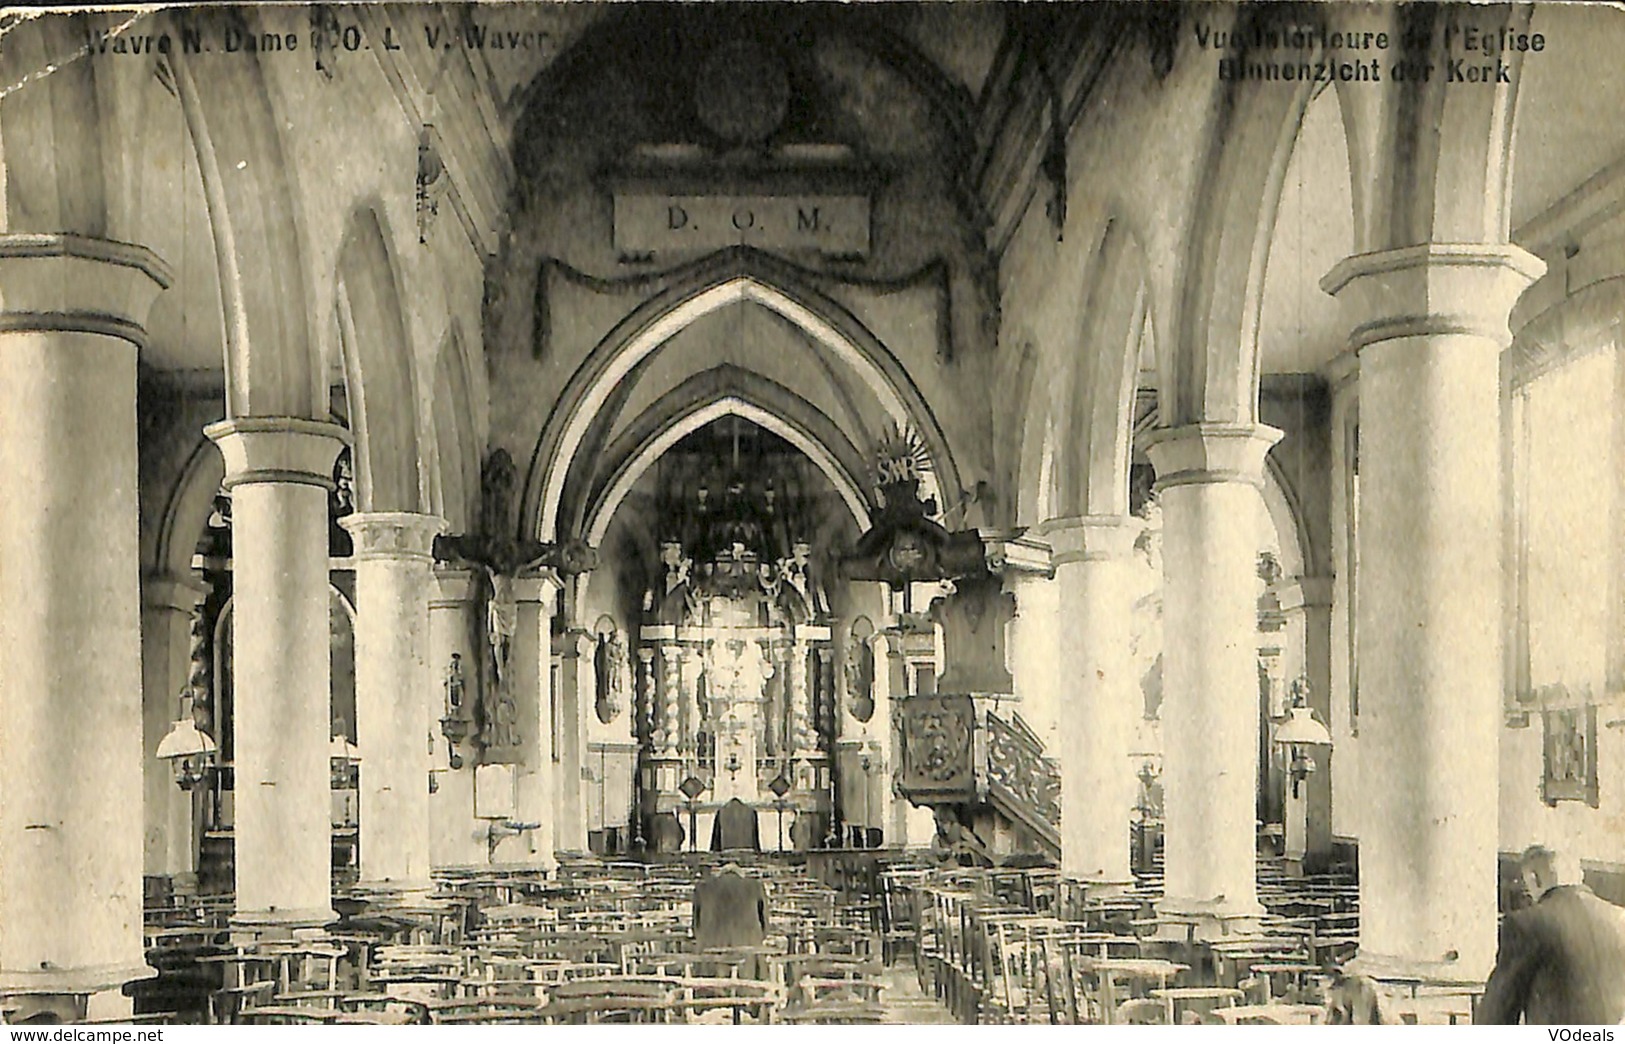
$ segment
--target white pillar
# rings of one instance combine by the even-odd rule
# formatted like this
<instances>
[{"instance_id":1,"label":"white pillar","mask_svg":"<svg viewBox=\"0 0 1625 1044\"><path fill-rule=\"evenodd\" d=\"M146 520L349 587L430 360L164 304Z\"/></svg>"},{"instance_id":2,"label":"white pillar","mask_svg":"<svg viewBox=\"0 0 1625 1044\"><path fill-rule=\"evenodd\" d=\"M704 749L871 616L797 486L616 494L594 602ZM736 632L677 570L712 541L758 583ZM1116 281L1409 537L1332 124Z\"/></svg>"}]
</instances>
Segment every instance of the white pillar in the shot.
<instances>
[{"instance_id":1,"label":"white pillar","mask_svg":"<svg viewBox=\"0 0 1625 1044\"><path fill-rule=\"evenodd\" d=\"M1301 671L1308 683L1308 703L1316 718L1330 729L1332 718L1332 580L1328 577L1300 577L1277 587L1277 596L1287 623L1287 631L1301 658ZM1333 794L1332 765L1335 748L1325 747L1314 749L1315 770L1300 787L1300 806L1286 824L1286 856L1309 872L1323 870L1330 862L1333 850L1332 811ZM1288 808L1293 807L1289 783Z\"/></svg>"},{"instance_id":2,"label":"white pillar","mask_svg":"<svg viewBox=\"0 0 1625 1044\"><path fill-rule=\"evenodd\" d=\"M362 881L420 892L430 888L428 781L430 760L424 708L425 695L437 688L428 665L428 609L432 576L431 543L446 526L443 518L413 513L354 513L339 522L353 536L356 564L356 613L355 636L357 744L360 750L360 868Z\"/></svg>"},{"instance_id":3,"label":"white pillar","mask_svg":"<svg viewBox=\"0 0 1625 1044\"><path fill-rule=\"evenodd\" d=\"M427 725L434 737L434 751L429 761L438 785L429 800L431 866L473 866L487 862L485 832L488 826L475 818L473 715L479 697L481 658L485 653L475 647L475 614L479 596L478 582L468 570L439 567L433 571L433 591L429 603L429 658L432 683L427 693ZM464 703L468 717L468 737L455 747L459 766L452 767L452 749L441 729L441 720L447 713L447 683L454 655L459 657Z\"/></svg>"},{"instance_id":4,"label":"white pillar","mask_svg":"<svg viewBox=\"0 0 1625 1044\"><path fill-rule=\"evenodd\" d=\"M350 435L339 426L304 419L251 417L218 422L204 430L222 451L232 503L233 561L234 768L236 921L242 925L290 928L323 924L333 919L331 904L330 684L328 499L334 462Z\"/></svg>"},{"instance_id":5,"label":"white pillar","mask_svg":"<svg viewBox=\"0 0 1625 1044\"><path fill-rule=\"evenodd\" d=\"M596 692L594 660L596 644L592 635L584 630L574 629L563 635L560 679L562 690L556 699L560 717L556 730L560 741L558 756L558 808L555 841L560 851L585 853L588 848L588 809L582 772L586 747L586 716L593 714Z\"/></svg>"},{"instance_id":6,"label":"white pillar","mask_svg":"<svg viewBox=\"0 0 1625 1044\"><path fill-rule=\"evenodd\" d=\"M177 787L170 762L156 758L156 749L181 714L181 697L191 679L194 619L205 596L204 583L198 578L147 576L142 580L143 777L144 817L144 873L184 879L195 873L192 793Z\"/></svg>"},{"instance_id":7,"label":"white pillar","mask_svg":"<svg viewBox=\"0 0 1625 1044\"><path fill-rule=\"evenodd\" d=\"M1060 752L1059 721L1061 711L1062 673L1056 670L1056 652L1064 630L1059 615L1059 588L1046 572L1013 572L1007 563L1005 573L1007 586L1016 597L1017 607L1010 629L1008 661L1018 713L1043 743L1047 757L1058 757Z\"/></svg>"},{"instance_id":8,"label":"white pillar","mask_svg":"<svg viewBox=\"0 0 1625 1044\"><path fill-rule=\"evenodd\" d=\"M1506 320L1518 296L1545 269L1541 261L1515 246L1433 244L1348 258L1321 283L1345 305L1360 364L1360 459L1358 641L1364 815L1360 816L1361 964L1374 974L1396 968L1407 974L1468 980L1488 975L1496 953L1498 744L1502 705L1500 431L1499 358L1510 339Z\"/></svg>"},{"instance_id":9,"label":"white pillar","mask_svg":"<svg viewBox=\"0 0 1625 1044\"><path fill-rule=\"evenodd\" d=\"M497 862L519 862L549 871L556 868L557 767L554 762L554 729L551 678L552 621L561 584L551 575L514 580L514 591L520 613L511 658L515 705L521 733L520 742L525 751L525 763L518 767L516 790L516 817L519 821L539 824L523 838L501 844L497 850Z\"/></svg>"},{"instance_id":10,"label":"white pillar","mask_svg":"<svg viewBox=\"0 0 1625 1044\"><path fill-rule=\"evenodd\" d=\"M1256 888L1256 794L1260 724L1256 666L1256 557L1260 544L1259 485L1266 453L1282 433L1264 426L1204 424L1154 431L1146 447L1156 472L1163 517L1164 604L1164 699L1161 716L1164 739L1165 853L1163 914L1195 918L1223 932L1233 920L1251 920L1261 915Z\"/></svg>"},{"instance_id":11,"label":"white pillar","mask_svg":"<svg viewBox=\"0 0 1625 1044\"><path fill-rule=\"evenodd\" d=\"M1135 519L1117 516L1088 516L1045 523L1042 534L1051 542L1057 617L1056 640L1046 664L1056 677L1060 710L1058 754L1062 773L1062 870L1065 875L1090 882L1099 890L1122 888L1133 882L1130 866L1130 819L1137 792L1136 766L1128 758L1136 720L1142 707L1130 652L1133 595L1129 572L1130 558L1140 527Z\"/></svg>"},{"instance_id":12,"label":"white pillar","mask_svg":"<svg viewBox=\"0 0 1625 1044\"><path fill-rule=\"evenodd\" d=\"M133 806L143 788L143 728L137 490L136 360L147 308L169 278L160 261L143 248L73 235L0 234L0 368L0 473L10 498L0 513L0 619L0 749L4 762L0 823L0 995L47 994L71 1001L149 975L142 949L143 816Z\"/></svg>"}]
</instances>

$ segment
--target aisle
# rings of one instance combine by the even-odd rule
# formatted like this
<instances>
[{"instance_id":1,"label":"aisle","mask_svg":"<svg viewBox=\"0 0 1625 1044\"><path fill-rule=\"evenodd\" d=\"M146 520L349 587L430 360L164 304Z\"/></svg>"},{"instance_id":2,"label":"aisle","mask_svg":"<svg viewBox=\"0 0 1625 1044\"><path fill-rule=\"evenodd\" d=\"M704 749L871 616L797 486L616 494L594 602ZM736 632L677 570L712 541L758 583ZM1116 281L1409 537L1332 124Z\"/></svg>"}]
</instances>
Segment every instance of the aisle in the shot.
<instances>
[{"instance_id":1,"label":"aisle","mask_svg":"<svg viewBox=\"0 0 1625 1044\"><path fill-rule=\"evenodd\" d=\"M887 1024L954 1024L955 1020L940 1002L921 991L913 963L900 962L884 969L881 977L884 987L881 997L885 1013L882 1021Z\"/></svg>"}]
</instances>

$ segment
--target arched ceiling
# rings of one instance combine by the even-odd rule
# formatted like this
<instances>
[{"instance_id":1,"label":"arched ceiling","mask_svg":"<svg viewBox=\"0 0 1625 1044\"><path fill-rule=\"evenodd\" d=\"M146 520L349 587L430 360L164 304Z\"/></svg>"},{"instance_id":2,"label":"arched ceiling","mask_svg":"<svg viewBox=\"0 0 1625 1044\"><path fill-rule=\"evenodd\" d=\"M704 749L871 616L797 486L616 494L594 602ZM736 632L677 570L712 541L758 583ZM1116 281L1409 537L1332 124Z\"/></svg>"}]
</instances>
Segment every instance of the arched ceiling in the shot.
<instances>
[{"instance_id":1,"label":"arched ceiling","mask_svg":"<svg viewBox=\"0 0 1625 1044\"><path fill-rule=\"evenodd\" d=\"M1520 91L1511 213L1515 230L1549 212L1583 185L1615 182L1625 176L1625 123L1614 117L1625 108L1625 77L1613 57L1625 48L1625 14L1613 7L1539 3L1531 27L1547 38L1543 53L1525 55ZM177 271L176 289L159 297L150 316L151 343L143 361L158 370L218 373L221 363L220 298L209 221L179 106L163 78L148 71L125 110L139 113L135 151L123 161L134 182L130 192L142 215L138 235ZM1329 90L1313 103L1289 171L1271 253L1263 316L1264 372L1313 372L1341 348L1336 313L1317 282L1346 249L1347 162L1332 94ZM997 3L926 4L824 5L802 16L841 26L887 60L919 63L916 73L934 79L974 117L1007 36L1009 12ZM635 28L669 5L536 4L523 7L522 27L537 33L536 47L466 50L509 128L517 121L526 91L570 49L612 18ZM512 6L476 4L444 11L449 22L515 25ZM307 114L283 113L294 134Z\"/></svg>"},{"instance_id":2,"label":"arched ceiling","mask_svg":"<svg viewBox=\"0 0 1625 1044\"><path fill-rule=\"evenodd\" d=\"M1525 56L1523 79L1518 98L1511 219L1514 232L1562 200L1596 173L1625 161L1625 78L1617 57L1625 50L1625 12L1616 5L1536 4L1530 29L1546 37L1545 51Z\"/></svg>"}]
</instances>

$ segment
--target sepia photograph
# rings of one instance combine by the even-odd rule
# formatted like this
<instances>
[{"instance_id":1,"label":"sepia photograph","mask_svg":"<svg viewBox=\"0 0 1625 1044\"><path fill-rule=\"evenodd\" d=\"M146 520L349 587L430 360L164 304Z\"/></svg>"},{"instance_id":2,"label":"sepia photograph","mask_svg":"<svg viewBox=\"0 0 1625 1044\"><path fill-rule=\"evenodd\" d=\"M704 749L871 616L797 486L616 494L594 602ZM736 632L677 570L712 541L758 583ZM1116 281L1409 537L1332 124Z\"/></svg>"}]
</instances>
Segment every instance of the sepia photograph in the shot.
<instances>
[{"instance_id":1,"label":"sepia photograph","mask_svg":"<svg viewBox=\"0 0 1625 1044\"><path fill-rule=\"evenodd\" d=\"M9 7L0 11L0 1015L0 1040L158 1042L175 1026L1540 1025L1607 1042L1625 1008L1625 6L1558 2L519 0Z\"/></svg>"}]
</instances>

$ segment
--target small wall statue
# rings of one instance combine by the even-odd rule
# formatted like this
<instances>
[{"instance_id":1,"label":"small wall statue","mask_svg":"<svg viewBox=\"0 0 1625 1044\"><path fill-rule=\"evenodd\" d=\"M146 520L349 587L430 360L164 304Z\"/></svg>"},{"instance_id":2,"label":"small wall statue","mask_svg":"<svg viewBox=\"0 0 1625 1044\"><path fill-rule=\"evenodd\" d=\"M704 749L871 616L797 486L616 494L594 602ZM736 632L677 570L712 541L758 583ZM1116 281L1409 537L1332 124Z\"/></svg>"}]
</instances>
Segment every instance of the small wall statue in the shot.
<instances>
[{"instance_id":1,"label":"small wall statue","mask_svg":"<svg viewBox=\"0 0 1625 1044\"><path fill-rule=\"evenodd\" d=\"M596 646L594 652L595 701L594 710L601 723L608 724L617 718L626 704L626 697L631 688L631 666L628 648L620 630L613 620L606 616L600 619L596 628Z\"/></svg>"},{"instance_id":2,"label":"small wall statue","mask_svg":"<svg viewBox=\"0 0 1625 1044\"><path fill-rule=\"evenodd\" d=\"M875 710L874 690L875 672L875 655L870 641L875 631L873 624L866 616L859 616L852 624L846 647L845 670L848 710L856 720L862 723L869 722Z\"/></svg>"}]
</instances>

